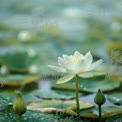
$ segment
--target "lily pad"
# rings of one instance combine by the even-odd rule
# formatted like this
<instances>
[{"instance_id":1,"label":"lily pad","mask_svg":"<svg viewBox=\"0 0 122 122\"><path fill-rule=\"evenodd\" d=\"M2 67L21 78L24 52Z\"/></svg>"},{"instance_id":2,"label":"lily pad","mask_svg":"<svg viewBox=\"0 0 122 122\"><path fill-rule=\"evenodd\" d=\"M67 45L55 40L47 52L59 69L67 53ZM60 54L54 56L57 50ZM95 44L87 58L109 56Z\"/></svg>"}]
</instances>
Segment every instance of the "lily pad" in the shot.
<instances>
[{"instance_id":1,"label":"lily pad","mask_svg":"<svg viewBox=\"0 0 122 122\"><path fill-rule=\"evenodd\" d=\"M3 56L2 63L3 65L7 66L8 70L12 72L27 72L29 69L29 67L36 63L36 62L38 58L38 57L34 51L35 50L30 50L28 49L26 50L22 48L13 48L15 49L11 49L9 52L5 52L7 53Z\"/></svg>"},{"instance_id":2,"label":"lily pad","mask_svg":"<svg viewBox=\"0 0 122 122\"><path fill-rule=\"evenodd\" d=\"M12 88L8 89L4 88L0 89L0 100L2 97L6 99L7 97L7 99L10 98L15 98L19 91L20 94L21 92L21 94L25 101L27 103L38 100L38 98L34 95L32 95L32 92L28 89L25 88L28 87L32 89L31 90L33 89L29 86L32 86L34 84L29 84L31 85L27 85L26 87L21 86L23 87L20 87L20 89L16 88ZM25 92L24 88L25 89L27 90Z\"/></svg>"},{"instance_id":3,"label":"lily pad","mask_svg":"<svg viewBox=\"0 0 122 122\"><path fill-rule=\"evenodd\" d=\"M31 110L27 110L27 111L23 116L23 122L75 122L79 120L77 117L71 116L65 116L65 113L64 116L56 114L47 114L36 111ZM8 108L1 111L0 110L0 114L1 122L18 122L18 116L16 115L11 107ZM85 118L80 118L80 121L79 122L85 121L86 122L91 122L89 119ZM8 119L9 117L9 121Z\"/></svg>"},{"instance_id":4,"label":"lily pad","mask_svg":"<svg viewBox=\"0 0 122 122\"><path fill-rule=\"evenodd\" d=\"M108 107L102 107L102 118L106 119L107 118L108 118L113 115L117 114L122 113L122 112L121 108L119 108L111 106L106 106ZM80 115L83 117L92 118L98 118L98 108L96 107L92 107L94 108L91 108L80 111Z\"/></svg>"},{"instance_id":5,"label":"lily pad","mask_svg":"<svg viewBox=\"0 0 122 122\"><path fill-rule=\"evenodd\" d=\"M122 113L122 109L120 108L115 107L111 106L107 107L106 106L103 110L103 118L107 118L113 115L115 115L121 113Z\"/></svg>"},{"instance_id":6,"label":"lily pad","mask_svg":"<svg viewBox=\"0 0 122 122\"><path fill-rule=\"evenodd\" d=\"M28 105L28 109L34 110L38 110L42 112L53 113L54 111L54 113L58 111L62 111L60 112L70 110L76 110L76 101L67 101L53 100L44 100L46 101L38 102L33 102ZM80 108L81 110L84 109L90 108L94 106L90 103L80 101Z\"/></svg>"},{"instance_id":7,"label":"lily pad","mask_svg":"<svg viewBox=\"0 0 122 122\"><path fill-rule=\"evenodd\" d=\"M0 96L0 108L1 110L3 106L8 106L13 104L13 98L9 97L5 98Z\"/></svg>"},{"instance_id":8,"label":"lily pad","mask_svg":"<svg viewBox=\"0 0 122 122\"><path fill-rule=\"evenodd\" d=\"M28 84L36 81L39 80L40 77L39 76L31 75L26 75L14 74L12 75L5 75L0 77L0 84L4 85L2 86L7 86L5 85L9 86L16 87Z\"/></svg>"},{"instance_id":9,"label":"lily pad","mask_svg":"<svg viewBox=\"0 0 122 122\"><path fill-rule=\"evenodd\" d=\"M88 92L92 92L90 93L95 92L97 92L99 88L100 89L103 91L110 91L120 87L121 83L120 82L116 82L116 80L111 78L107 78L104 76L96 76L98 77L88 78L79 78L79 90L81 91ZM52 88L60 89L71 90L75 90L75 83L74 79L68 82L63 84L57 85L56 82L52 84Z\"/></svg>"},{"instance_id":10,"label":"lily pad","mask_svg":"<svg viewBox=\"0 0 122 122\"><path fill-rule=\"evenodd\" d=\"M114 71L112 72L116 72L117 70L117 74L113 74L113 73L108 74L108 77L111 77L119 82L122 82L122 75L119 74L120 71L121 73L121 69L117 69ZM121 68L121 67L120 66L120 68Z\"/></svg>"},{"instance_id":11,"label":"lily pad","mask_svg":"<svg viewBox=\"0 0 122 122\"><path fill-rule=\"evenodd\" d=\"M122 93L120 92L116 93L115 93L108 95L108 99L113 103L118 105L122 105Z\"/></svg>"},{"instance_id":12,"label":"lily pad","mask_svg":"<svg viewBox=\"0 0 122 122\"><path fill-rule=\"evenodd\" d=\"M55 115L44 114L37 111L27 110L27 111L23 116L23 122L47 122L51 121L54 122L55 120ZM5 109L1 111L0 112L0 121L3 122L18 122L18 117L14 112L12 108L9 108Z\"/></svg>"},{"instance_id":13,"label":"lily pad","mask_svg":"<svg viewBox=\"0 0 122 122\"><path fill-rule=\"evenodd\" d=\"M122 114L116 114L118 115L114 115L107 119L106 122L121 122L122 120Z\"/></svg>"},{"instance_id":14,"label":"lily pad","mask_svg":"<svg viewBox=\"0 0 122 122\"><path fill-rule=\"evenodd\" d=\"M64 90L66 91L62 90L52 90L48 91L42 91L36 94L37 97L47 99L58 99L67 100L75 98L75 93L72 91L68 91ZM81 92L80 95L83 95Z\"/></svg>"},{"instance_id":15,"label":"lily pad","mask_svg":"<svg viewBox=\"0 0 122 122\"><path fill-rule=\"evenodd\" d=\"M94 108L90 108L80 111L80 116L90 118L98 118L98 111L96 107L92 107Z\"/></svg>"},{"instance_id":16,"label":"lily pad","mask_svg":"<svg viewBox=\"0 0 122 122\"><path fill-rule=\"evenodd\" d=\"M15 98L15 95L10 97L8 96L3 96L5 97L1 96L0 97L0 110L3 109L5 109L3 108L9 106L13 105L13 102ZM31 102L36 100L37 99L33 96L29 94L25 94L23 95L22 93L22 96L26 104L27 104Z\"/></svg>"},{"instance_id":17,"label":"lily pad","mask_svg":"<svg viewBox=\"0 0 122 122\"><path fill-rule=\"evenodd\" d=\"M8 90L4 89L0 89L0 97L5 97L3 98L14 96L17 94L17 91L13 89L9 90L11 89ZM3 87L4 87L4 86L3 85Z\"/></svg>"}]
</instances>

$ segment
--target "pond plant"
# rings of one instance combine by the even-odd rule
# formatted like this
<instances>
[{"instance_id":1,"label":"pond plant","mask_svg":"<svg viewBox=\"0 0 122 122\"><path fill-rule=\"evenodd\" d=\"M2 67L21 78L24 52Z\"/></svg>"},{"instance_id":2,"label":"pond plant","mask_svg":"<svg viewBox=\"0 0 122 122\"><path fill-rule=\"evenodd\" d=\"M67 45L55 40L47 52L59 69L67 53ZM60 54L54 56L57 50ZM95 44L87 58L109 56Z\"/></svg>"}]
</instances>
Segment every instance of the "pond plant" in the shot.
<instances>
[{"instance_id":1,"label":"pond plant","mask_svg":"<svg viewBox=\"0 0 122 122\"><path fill-rule=\"evenodd\" d=\"M93 70L97 68L101 64L103 60L101 59L93 63L92 64L93 60L93 57L91 53L90 52L90 51L84 55L77 51L74 51L76 52L72 55L63 55L63 57L58 57L58 66L49 65L49 67L57 71L57 72L64 73L65 75L65 76L60 78L57 82L57 84L60 84L65 83L69 81L75 77L75 85L76 101L77 115L79 116L80 111L79 98L79 88L78 77L86 78L93 77L100 74L99 72L93 72Z\"/></svg>"},{"instance_id":2,"label":"pond plant","mask_svg":"<svg viewBox=\"0 0 122 122\"><path fill-rule=\"evenodd\" d=\"M106 101L106 99L104 95L100 89L99 89L94 99L94 102L98 105L99 117L99 122L102 122L102 114L101 116L102 112L101 107Z\"/></svg>"},{"instance_id":3,"label":"pond plant","mask_svg":"<svg viewBox=\"0 0 122 122\"><path fill-rule=\"evenodd\" d=\"M19 116L19 122L23 122L22 117L22 116L26 111L26 106L24 101L20 93L18 93L13 104L13 108L15 113Z\"/></svg>"}]
</instances>

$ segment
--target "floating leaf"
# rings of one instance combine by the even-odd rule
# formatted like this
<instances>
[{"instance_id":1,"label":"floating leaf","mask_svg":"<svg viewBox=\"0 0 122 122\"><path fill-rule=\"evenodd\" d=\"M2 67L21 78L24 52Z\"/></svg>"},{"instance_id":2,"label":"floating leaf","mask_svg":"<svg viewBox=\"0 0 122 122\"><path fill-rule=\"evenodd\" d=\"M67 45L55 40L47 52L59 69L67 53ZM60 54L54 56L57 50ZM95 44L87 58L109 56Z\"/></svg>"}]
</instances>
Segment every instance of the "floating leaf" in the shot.
<instances>
[{"instance_id":1,"label":"floating leaf","mask_svg":"<svg viewBox=\"0 0 122 122\"><path fill-rule=\"evenodd\" d=\"M30 69L28 68L33 65L33 63L34 65L38 57L37 56L35 52L33 51L35 50L26 50L22 48L18 47L18 48L11 49L10 51L6 52L4 56L3 55L2 64L6 66L8 66L6 67L10 70L8 71L17 72L26 72Z\"/></svg>"},{"instance_id":2,"label":"floating leaf","mask_svg":"<svg viewBox=\"0 0 122 122\"><path fill-rule=\"evenodd\" d=\"M107 118L113 115L120 113L122 113L122 109L120 108L115 107L111 106L103 108L103 114L104 112L103 117L103 118Z\"/></svg>"},{"instance_id":3,"label":"floating leaf","mask_svg":"<svg viewBox=\"0 0 122 122\"><path fill-rule=\"evenodd\" d=\"M79 89L80 91L91 92L97 92L99 88L100 89L103 91L110 91L119 87L120 87L121 83L120 82L116 82L116 80L111 78L107 78L104 76L98 76L100 77L86 78L79 78ZM52 86L52 88L62 89L69 90L75 90L75 84L74 80L72 80L68 82L63 84L57 85L55 82Z\"/></svg>"},{"instance_id":4,"label":"floating leaf","mask_svg":"<svg viewBox=\"0 0 122 122\"><path fill-rule=\"evenodd\" d=\"M0 100L2 98L7 99L11 98L11 100L13 100L19 91L20 92L22 93L21 94L25 101L27 103L38 100L38 98L36 96L32 95L32 93L26 89L26 88L25 86L26 91L23 89L22 92L20 89L20 91L17 89L12 89L14 88L8 89L3 89L5 88L1 89L0 90ZM30 88L30 85L27 85L27 88L29 86ZM31 85L33 85L32 83ZM20 87L22 88L24 87ZM32 89L31 88L31 90L32 90Z\"/></svg>"},{"instance_id":5,"label":"floating leaf","mask_svg":"<svg viewBox=\"0 0 122 122\"><path fill-rule=\"evenodd\" d=\"M109 107L102 107L102 118L106 119L107 118L108 118L113 115L120 113L122 113L122 110L119 108L111 106L107 106ZM98 118L98 108L94 107L92 108L91 108L80 111L80 115L83 117L92 118Z\"/></svg>"},{"instance_id":6,"label":"floating leaf","mask_svg":"<svg viewBox=\"0 0 122 122\"><path fill-rule=\"evenodd\" d=\"M72 91L68 91L64 90L66 91L62 90L52 90L50 91L42 91L36 94L36 96L41 98L48 99L58 99L67 100L75 98L75 93ZM80 93L80 95L84 95L82 94Z\"/></svg>"},{"instance_id":7,"label":"floating leaf","mask_svg":"<svg viewBox=\"0 0 122 122\"><path fill-rule=\"evenodd\" d=\"M80 117L80 121L77 117L72 116L68 116L65 114L45 114L37 111L27 110L27 112L22 116L23 118L23 122L77 122L75 121L83 122L81 121L87 122L91 122L89 119L85 118L81 118ZM18 122L18 116L16 115L11 107L8 108L1 111L0 112L0 118L1 122Z\"/></svg>"},{"instance_id":8,"label":"floating leaf","mask_svg":"<svg viewBox=\"0 0 122 122\"><path fill-rule=\"evenodd\" d=\"M73 122L77 121L77 117L74 116L77 114L72 114L72 111L70 110L68 110L60 112L59 111L56 113L52 115L50 114L43 114L39 112L30 110L26 110L28 111L23 115L23 118L24 122L28 122L28 121L30 122L30 119L32 119L31 122L39 121L40 122L43 120L46 122L54 121L52 120L55 119L57 121L61 121L65 120L67 122ZM3 106L0 107L0 117L2 121L3 122L7 122L8 120L7 120L9 116L9 121L10 122L19 122L17 121L18 117L13 111L13 109L11 109L12 101L14 100L7 99L3 99L2 103L4 102ZM81 120L84 120L86 122L91 122L89 121L88 120L88 119L81 118ZM8 105L8 104L11 100L11 104ZM47 117L51 117L50 119ZM1 104L1 100L0 102ZM36 120L33 120L34 119Z\"/></svg>"},{"instance_id":9,"label":"floating leaf","mask_svg":"<svg viewBox=\"0 0 122 122\"><path fill-rule=\"evenodd\" d=\"M113 103L118 105L122 105L122 93L120 92L116 92L118 93L115 93L108 95L108 99Z\"/></svg>"},{"instance_id":10,"label":"floating leaf","mask_svg":"<svg viewBox=\"0 0 122 122\"><path fill-rule=\"evenodd\" d=\"M60 111L72 110L76 110L76 101L67 101L53 100L45 100L47 101L37 102L33 102L28 105L28 109L34 110L38 110L42 112L48 112L46 113L50 112L49 113ZM90 103L80 101L80 108L81 110L84 109L90 108L94 106Z\"/></svg>"},{"instance_id":11,"label":"floating leaf","mask_svg":"<svg viewBox=\"0 0 122 122\"><path fill-rule=\"evenodd\" d=\"M2 97L4 96L0 96L0 111L2 108L3 110L5 106L9 106L12 105L15 98L16 94L15 95L10 97L8 96L6 96ZM26 104L27 104L33 101L36 101L36 98L33 96L29 94L22 94L22 96Z\"/></svg>"},{"instance_id":12,"label":"floating leaf","mask_svg":"<svg viewBox=\"0 0 122 122\"><path fill-rule=\"evenodd\" d=\"M119 70L121 73L121 66L120 69L116 69L114 72L117 70L117 74L113 74L113 73L108 74L109 76L107 77L112 77L112 79L114 79L119 82L122 82L122 75L119 74Z\"/></svg>"},{"instance_id":13,"label":"floating leaf","mask_svg":"<svg viewBox=\"0 0 122 122\"><path fill-rule=\"evenodd\" d=\"M122 114L116 114L118 115L114 115L107 119L106 122L121 122L122 120Z\"/></svg>"},{"instance_id":14,"label":"floating leaf","mask_svg":"<svg viewBox=\"0 0 122 122\"><path fill-rule=\"evenodd\" d=\"M12 75L5 75L0 77L0 85L1 83L4 87L5 85L15 87L25 85L36 81L39 80L40 77L39 76L31 75L27 75L16 74Z\"/></svg>"},{"instance_id":15,"label":"floating leaf","mask_svg":"<svg viewBox=\"0 0 122 122\"><path fill-rule=\"evenodd\" d=\"M47 122L51 121L54 122L56 118L55 119L55 115L45 114L35 111L30 110L26 110L28 111L23 115L23 122ZM3 122L18 122L18 117L14 112L12 108L6 108L8 109L3 109L5 110L0 111L0 121Z\"/></svg>"},{"instance_id":16,"label":"floating leaf","mask_svg":"<svg viewBox=\"0 0 122 122\"><path fill-rule=\"evenodd\" d=\"M14 89L6 89L2 88L4 89L0 89L0 97L4 97L4 98L16 96L16 95L18 91Z\"/></svg>"},{"instance_id":17,"label":"floating leaf","mask_svg":"<svg viewBox=\"0 0 122 122\"><path fill-rule=\"evenodd\" d=\"M0 109L4 106L8 106L13 104L13 98L9 97L7 97L5 98L0 96Z\"/></svg>"}]
</instances>

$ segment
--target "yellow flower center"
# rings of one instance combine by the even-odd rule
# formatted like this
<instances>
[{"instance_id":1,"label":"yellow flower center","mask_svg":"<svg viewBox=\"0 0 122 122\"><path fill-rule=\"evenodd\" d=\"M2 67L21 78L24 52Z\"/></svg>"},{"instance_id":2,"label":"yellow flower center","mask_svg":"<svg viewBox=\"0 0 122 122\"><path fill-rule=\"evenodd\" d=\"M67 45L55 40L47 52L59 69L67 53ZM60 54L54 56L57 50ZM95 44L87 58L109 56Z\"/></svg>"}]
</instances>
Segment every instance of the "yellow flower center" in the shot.
<instances>
[{"instance_id":1,"label":"yellow flower center","mask_svg":"<svg viewBox=\"0 0 122 122\"><path fill-rule=\"evenodd\" d=\"M74 58L73 61L73 63L77 64L75 63L77 63L79 59L78 58Z\"/></svg>"}]
</instances>

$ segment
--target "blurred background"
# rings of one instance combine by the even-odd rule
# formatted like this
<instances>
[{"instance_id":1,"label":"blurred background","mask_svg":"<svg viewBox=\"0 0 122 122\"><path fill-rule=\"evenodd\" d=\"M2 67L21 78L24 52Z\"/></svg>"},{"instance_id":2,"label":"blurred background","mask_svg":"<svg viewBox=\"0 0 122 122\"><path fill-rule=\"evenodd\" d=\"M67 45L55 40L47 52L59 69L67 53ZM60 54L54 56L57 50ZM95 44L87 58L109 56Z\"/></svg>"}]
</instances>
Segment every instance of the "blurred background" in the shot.
<instances>
[{"instance_id":1,"label":"blurred background","mask_svg":"<svg viewBox=\"0 0 122 122\"><path fill-rule=\"evenodd\" d=\"M1 0L0 3L0 76L1 88L6 85L11 86L19 86L28 83L30 83L41 78L44 78L53 76L60 75L48 68L48 64L56 65L57 61L57 57L63 54L73 54L76 50L84 54L89 51L94 55L94 59L97 60L101 58L105 61L104 62L101 68L104 71L116 73L117 75L121 76L122 66L122 21L122 0L107 0L68 0L51 0L47 1L39 0Z\"/></svg>"}]
</instances>

